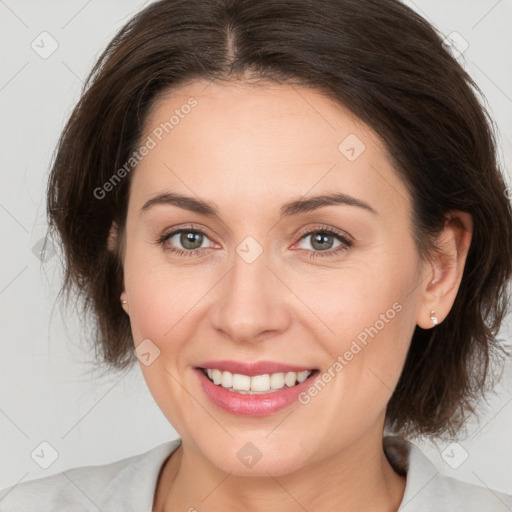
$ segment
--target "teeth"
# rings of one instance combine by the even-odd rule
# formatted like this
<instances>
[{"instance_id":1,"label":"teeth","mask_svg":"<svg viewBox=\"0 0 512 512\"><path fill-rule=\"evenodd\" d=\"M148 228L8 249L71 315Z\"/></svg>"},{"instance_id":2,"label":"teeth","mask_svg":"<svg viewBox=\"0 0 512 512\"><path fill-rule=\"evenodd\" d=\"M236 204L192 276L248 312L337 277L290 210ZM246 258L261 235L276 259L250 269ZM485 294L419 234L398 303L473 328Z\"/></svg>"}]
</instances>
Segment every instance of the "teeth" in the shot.
<instances>
[{"instance_id":1,"label":"teeth","mask_svg":"<svg viewBox=\"0 0 512 512\"><path fill-rule=\"evenodd\" d=\"M270 376L270 388L273 389L279 389L283 388L285 384L284 377L284 373L275 373Z\"/></svg>"},{"instance_id":2,"label":"teeth","mask_svg":"<svg viewBox=\"0 0 512 512\"><path fill-rule=\"evenodd\" d=\"M283 388L284 386L291 387L306 380L312 372L312 370L297 372L283 372L250 376L239 374L233 374L227 371L221 371L217 369L206 369L206 373L209 378L214 384L222 386L230 391L239 392L243 394L258 394L275 391Z\"/></svg>"},{"instance_id":3,"label":"teeth","mask_svg":"<svg viewBox=\"0 0 512 512\"><path fill-rule=\"evenodd\" d=\"M270 390L270 374L260 375L254 376L250 378L250 391L266 391ZM237 389L234 385L233 388Z\"/></svg>"},{"instance_id":4,"label":"teeth","mask_svg":"<svg viewBox=\"0 0 512 512\"><path fill-rule=\"evenodd\" d=\"M297 375L297 379L299 383L300 383L306 380L309 375L311 374L311 371L304 371L302 372L298 372Z\"/></svg>"},{"instance_id":5,"label":"teeth","mask_svg":"<svg viewBox=\"0 0 512 512\"><path fill-rule=\"evenodd\" d=\"M286 385L290 387L294 385L295 385L296 381L297 374L294 372L287 372L284 377L284 381Z\"/></svg>"},{"instance_id":6,"label":"teeth","mask_svg":"<svg viewBox=\"0 0 512 512\"><path fill-rule=\"evenodd\" d=\"M234 390L242 390L247 391L251 390L251 377L249 376L238 374L232 374L232 386Z\"/></svg>"},{"instance_id":7,"label":"teeth","mask_svg":"<svg viewBox=\"0 0 512 512\"><path fill-rule=\"evenodd\" d=\"M219 385L217 384L221 384L222 377L222 373L219 370L215 369L214 368L212 376L214 384Z\"/></svg>"},{"instance_id":8,"label":"teeth","mask_svg":"<svg viewBox=\"0 0 512 512\"><path fill-rule=\"evenodd\" d=\"M233 386L233 376L234 375L229 372L226 371L222 372L222 378L221 383L222 387L227 388L229 388Z\"/></svg>"}]
</instances>

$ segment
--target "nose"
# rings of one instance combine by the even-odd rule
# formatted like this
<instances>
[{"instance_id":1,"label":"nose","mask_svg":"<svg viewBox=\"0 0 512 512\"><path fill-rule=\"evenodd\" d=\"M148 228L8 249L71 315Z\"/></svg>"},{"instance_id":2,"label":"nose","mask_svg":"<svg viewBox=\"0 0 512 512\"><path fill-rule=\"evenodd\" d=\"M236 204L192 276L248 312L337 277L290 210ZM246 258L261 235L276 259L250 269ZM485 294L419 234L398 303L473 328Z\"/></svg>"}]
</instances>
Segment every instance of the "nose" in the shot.
<instances>
[{"instance_id":1,"label":"nose","mask_svg":"<svg viewBox=\"0 0 512 512\"><path fill-rule=\"evenodd\" d=\"M241 343L259 342L270 337L277 336L288 328L291 316L287 301L291 294L288 289L279 278L277 271L269 267L265 251L254 261L249 263L237 254L234 258L233 266L218 286L218 297L211 313L212 323L215 329L222 332L236 342Z\"/></svg>"}]
</instances>

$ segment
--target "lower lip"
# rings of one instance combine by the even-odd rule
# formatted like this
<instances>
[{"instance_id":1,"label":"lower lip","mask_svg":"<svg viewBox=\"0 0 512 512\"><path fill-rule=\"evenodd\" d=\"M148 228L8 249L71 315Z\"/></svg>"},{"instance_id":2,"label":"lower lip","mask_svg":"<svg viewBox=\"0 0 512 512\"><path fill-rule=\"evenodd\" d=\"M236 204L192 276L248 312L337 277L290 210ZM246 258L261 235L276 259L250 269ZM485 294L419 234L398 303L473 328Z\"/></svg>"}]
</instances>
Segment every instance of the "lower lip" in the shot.
<instances>
[{"instance_id":1,"label":"lower lip","mask_svg":"<svg viewBox=\"0 0 512 512\"><path fill-rule=\"evenodd\" d=\"M210 381L200 368L194 368L194 371L198 376L202 388L209 399L216 405L231 414L245 416L265 416L276 412L284 408L298 400L298 396L309 387L319 374L317 369L304 381L292 387L285 386L283 389L269 393L248 395L230 391Z\"/></svg>"}]
</instances>

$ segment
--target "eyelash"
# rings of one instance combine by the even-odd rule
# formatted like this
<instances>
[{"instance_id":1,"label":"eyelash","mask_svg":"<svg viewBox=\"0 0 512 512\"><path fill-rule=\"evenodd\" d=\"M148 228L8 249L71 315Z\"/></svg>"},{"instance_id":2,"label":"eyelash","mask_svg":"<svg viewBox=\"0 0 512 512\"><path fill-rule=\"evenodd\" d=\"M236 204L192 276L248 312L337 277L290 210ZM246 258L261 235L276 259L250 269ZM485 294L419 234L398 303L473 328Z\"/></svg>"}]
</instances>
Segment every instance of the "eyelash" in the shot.
<instances>
[{"instance_id":1,"label":"eyelash","mask_svg":"<svg viewBox=\"0 0 512 512\"><path fill-rule=\"evenodd\" d=\"M353 243L350 239L335 229L326 226L322 226L308 229L300 235L299 241L313 233L329 234L337 238L343 243L337 248L324 251L314 251L307 249L300 250L305 252L307 257L313 259L334 257L343 251L347 250L352 247ZM175 254L179 256L195 256L203 253L206 248L189 250L176 249L165 246L165 242L177 234L184 232L191 232L204 235L209 238L207 234L202 230L192 225L164 234L154 242L161 245L164 251Z\"/></svg>"}]
</instances>

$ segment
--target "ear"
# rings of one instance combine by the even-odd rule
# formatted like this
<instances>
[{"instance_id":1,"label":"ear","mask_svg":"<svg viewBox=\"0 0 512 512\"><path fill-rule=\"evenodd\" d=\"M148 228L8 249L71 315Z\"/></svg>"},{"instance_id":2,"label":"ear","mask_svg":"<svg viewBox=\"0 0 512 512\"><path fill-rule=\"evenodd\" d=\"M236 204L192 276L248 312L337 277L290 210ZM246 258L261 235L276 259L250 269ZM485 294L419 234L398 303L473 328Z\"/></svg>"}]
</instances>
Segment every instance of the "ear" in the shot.
<instances>
[{"instance_id":1,"label":"ear","mask_svg":"<svg viewBox=\"0 0 512 512\"><path fill-rule=\"evenodd\" d=\"M113 252L117 252L119 248L119 229L117 223L113 221L110 228L108 237L107 242L107 246L108 250ZM128 308L127 297L124 285L124 279L123 282L123 287L122 292L120 298L121 305L127 314L128 312ZM127 303L123 303L124 300Z\"/></svg>"},{"instance_id":2,"label":"ear","mask_svg":"<svg viewBox=\"0 0 512 512\"><path fill-rule=\"evenodd\" d=\"M462 278L463 272L473 233L473 223L471 215L467 212L451 211L446 216L444 227L438 238L439 253L435 254L432 260L427 264L422 283L422 294L416 320L418 326L425 329L431 328L435 325L431 318L431 311L435 311L438 325L446 318L455 300Z\"/></svg>"},{"instance_id":3,"label":"ear","mask_svg":"<svg viewBox=\"0 0 512 512\"><path fill-rule=\"evenodd\" d=\"M117 223L113 221L110 228L108 237L107 242L107 246L108 250L114 252L118 249L119 237L119 231Z\"/></svg>"}]
</instances>

